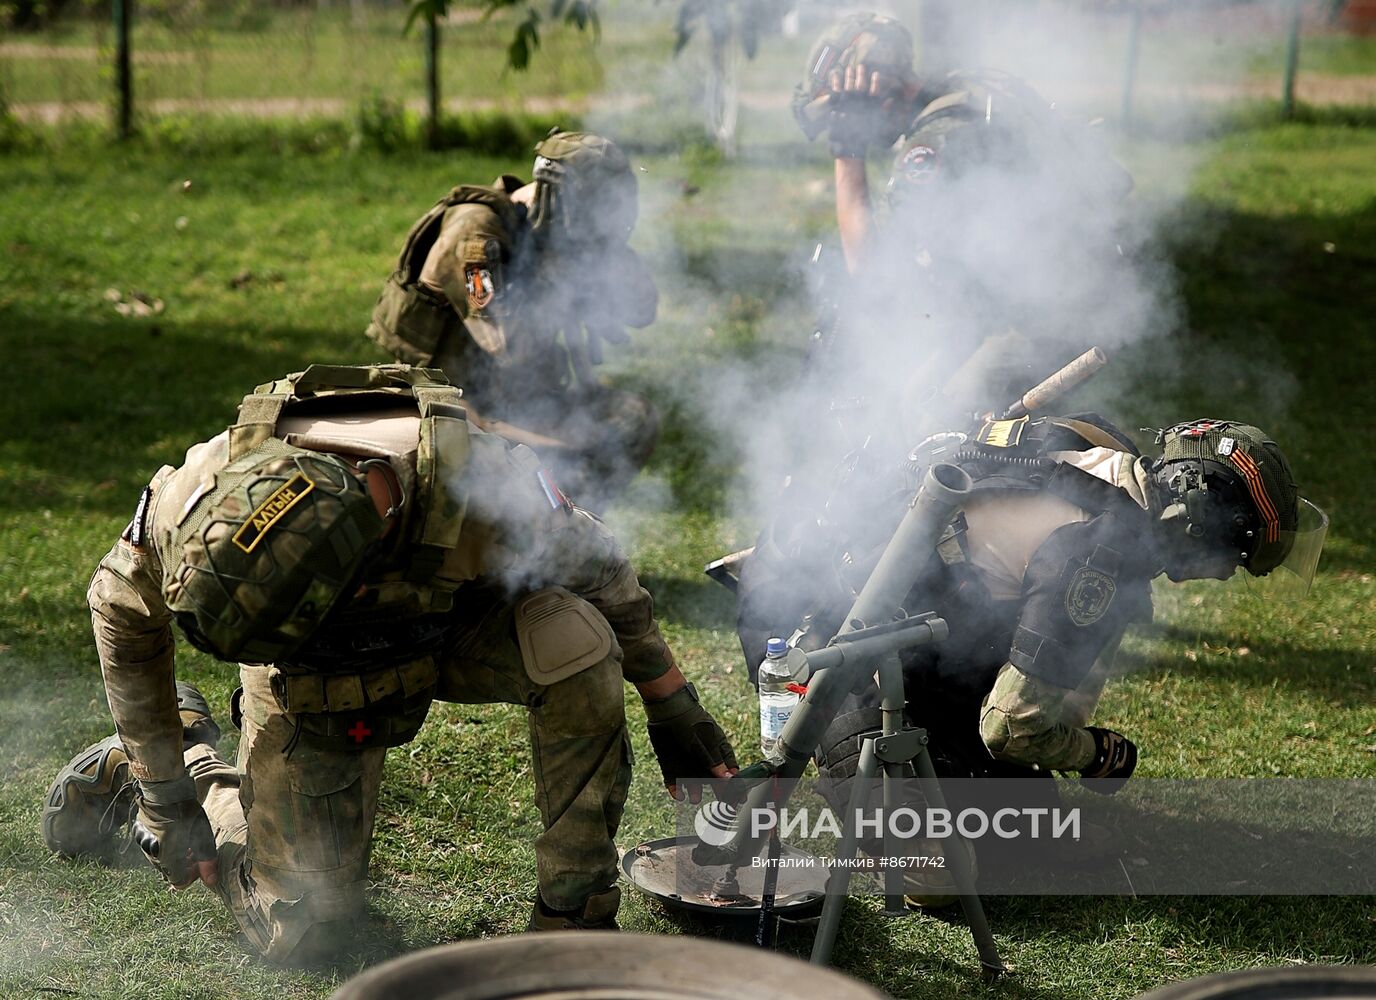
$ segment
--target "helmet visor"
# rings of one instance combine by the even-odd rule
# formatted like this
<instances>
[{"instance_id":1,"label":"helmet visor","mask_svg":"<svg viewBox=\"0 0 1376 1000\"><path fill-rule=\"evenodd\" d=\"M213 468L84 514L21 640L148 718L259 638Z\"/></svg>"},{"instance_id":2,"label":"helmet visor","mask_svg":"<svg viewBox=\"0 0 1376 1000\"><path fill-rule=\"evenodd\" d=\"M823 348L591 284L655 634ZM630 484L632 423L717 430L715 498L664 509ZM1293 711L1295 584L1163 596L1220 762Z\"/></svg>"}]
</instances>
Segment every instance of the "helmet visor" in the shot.
<instances>
[{"instance_id":1,"label":"helmet visor","mask_svg":"<svg viewBox=\"0 0 1376 1000\"><path fill-rule=\"evenodd\" d=\"M1282 536L1288 536L1289 550L1283 562L1264 576L1247 578L1248 590L1266 599L1292 603L1302 601L1308 593L1315 575L1329 526L1328 515L1308 499L1299 498L1296 529L1290 532L1282 532Z\"/></svg>"}]
</instances>

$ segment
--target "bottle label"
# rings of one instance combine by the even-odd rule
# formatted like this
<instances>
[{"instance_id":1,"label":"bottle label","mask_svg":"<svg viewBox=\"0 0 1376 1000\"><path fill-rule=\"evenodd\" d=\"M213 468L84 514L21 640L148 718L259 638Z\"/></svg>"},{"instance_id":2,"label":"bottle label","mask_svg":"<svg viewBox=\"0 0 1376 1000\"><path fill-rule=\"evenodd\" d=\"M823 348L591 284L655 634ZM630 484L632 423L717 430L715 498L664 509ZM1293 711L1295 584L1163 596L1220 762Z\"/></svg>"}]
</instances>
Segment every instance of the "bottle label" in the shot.
<instances>
[{"instance_id":1,"label":"bottle label","mask_svg":"<svg viewBox=\"0 0 1376 1000\"><path fill-rule=\"evenodd\" d=\"M770 740L777 740L781 734L793 711L797 701L793 701L785 704L760 703L760 722L762 739Z\"/></svg>"}]
</instances>

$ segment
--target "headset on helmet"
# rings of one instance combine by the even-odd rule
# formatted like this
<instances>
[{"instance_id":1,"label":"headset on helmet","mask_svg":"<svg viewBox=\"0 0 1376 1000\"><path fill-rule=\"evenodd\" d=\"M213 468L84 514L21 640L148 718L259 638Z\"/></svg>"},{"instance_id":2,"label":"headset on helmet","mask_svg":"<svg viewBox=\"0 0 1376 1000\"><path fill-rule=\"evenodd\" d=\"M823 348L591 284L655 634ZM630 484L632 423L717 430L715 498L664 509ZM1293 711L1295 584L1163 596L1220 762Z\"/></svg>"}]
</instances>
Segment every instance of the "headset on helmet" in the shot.
<instances>
[{"instance_id":1,"label":"headset on helmet","mask_svg":"<svg viewBox=\"0 0 1376 1000\"><path fill-rule=\"evenodd\" d=\"M163 590L167 605L193 646L229 662L269 663L287 661L337 605L356 591L359 577L378 548L387 520L378 514L366 486L366 477L337 456L312 452L270 439L218 473L215 489L201 499L165 545Z\"/></svg>"},{"instance_id":2,"label":"headset on helmet","mask_svg":"<svg viewBox=\"0 0 1376 1000\"><path fill-rule=\"evenodd\" d=\"M1152 466L1153 475L1165 498L1161 520L1178 523L1184 533L1204 547L1236 553L1238 563L1254 577L1277 576L1278 596L1303 596L1312 581L1327 530L1328 518L1317 506L1300 497L1287 460L1275 442L1256 427L1229 420L1201 419L1180 423L1160 432L1158 440L1164 445L1162 455Z\"/></svg>"}]
</instances>

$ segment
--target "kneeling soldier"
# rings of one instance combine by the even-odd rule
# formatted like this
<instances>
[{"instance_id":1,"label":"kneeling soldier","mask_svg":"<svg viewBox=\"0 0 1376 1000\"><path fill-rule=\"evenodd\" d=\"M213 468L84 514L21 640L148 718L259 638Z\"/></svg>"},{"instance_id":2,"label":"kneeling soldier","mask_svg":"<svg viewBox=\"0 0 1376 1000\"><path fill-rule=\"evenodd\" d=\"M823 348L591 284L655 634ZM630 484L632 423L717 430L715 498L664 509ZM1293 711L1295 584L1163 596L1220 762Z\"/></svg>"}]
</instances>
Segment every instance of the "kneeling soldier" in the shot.
<instances>
[{"instance_id":1,"label":"kneeling soldier","mask_svg":"<svg viewBox=\"0 0 1376 1000\"><path fill-rule=\"evenodd\" d=\"M667 778L723 776L736 766L730 743L682 676L652 616L652 602L612 535L596 518L566 500L530 451L469 427L456 391L436 371L391 365L366 368L318 366L261 387L245 399L232 428L189 450L181 469L163 468L142 493L134 518L94 574L88 595L106 689L118 733L80 753L57 777L44 804L43 829L48 846L68 856L102 854L115 839L115 821L130 817L135 841L175 887L203 880L224 900L255 947L271 960L311 960L335 951L363 910L368 857L385 750L413 739L434 699L468 703L507 702L528 707L537 806L546 829L535 841L539 894L531 920L533 928L613 927L619 899L614 843L632 772L621 682L631 681L645 700L651 740ZM242 667L235 722L243 729L237 767L215 755L218 731L199 692L174 680L173 618L194 646Z\"/></svg>"}]
</instances>

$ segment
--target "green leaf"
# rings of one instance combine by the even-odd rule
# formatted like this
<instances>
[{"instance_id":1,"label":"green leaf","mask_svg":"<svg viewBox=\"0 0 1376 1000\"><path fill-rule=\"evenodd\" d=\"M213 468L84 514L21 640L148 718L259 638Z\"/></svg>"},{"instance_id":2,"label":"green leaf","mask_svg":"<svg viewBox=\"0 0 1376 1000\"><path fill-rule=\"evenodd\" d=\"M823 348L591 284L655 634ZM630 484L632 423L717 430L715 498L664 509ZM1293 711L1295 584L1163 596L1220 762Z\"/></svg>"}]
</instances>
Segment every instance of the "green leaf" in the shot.
<instances>
[{"instance_id":1,"label":"green leaf","mask_svg":"<svg viewBox=\"0 0 1376 1000\"><path fill-rule=\"evenodd\" d=\"M508 64L511 69L523 72L528 66L532 51L540 46L539 25L541 18L539 11L534 8L529 8L525 18L517 27L512 40L508 47Z\"/></svg>"},{"instance_id":2,"label":"green leaf","mask_svg":"<svg viewBox=\"0 0 1376 1000\"><path fill-rule=\"evenodd\" d=\"M417 19L423 17L428 18L432 16L437 20L447 16L448 0L413 0L401 34L408 34Z\"/></svg>"},{"instance_id":3,"label":"green leaf","mask_svg":"<svg viewBox=\"0 0 1376 1000\"><path fill-rule=\"evenodd\" d=\"M580 30L587 30L591 28L595 40L600 38L600 21L596 7L596 0L572 0L564 17L565 22L573 25ZM555 5L561 8L564 4L565 0L555 0Z\"/></svg>"}]
</instances>

